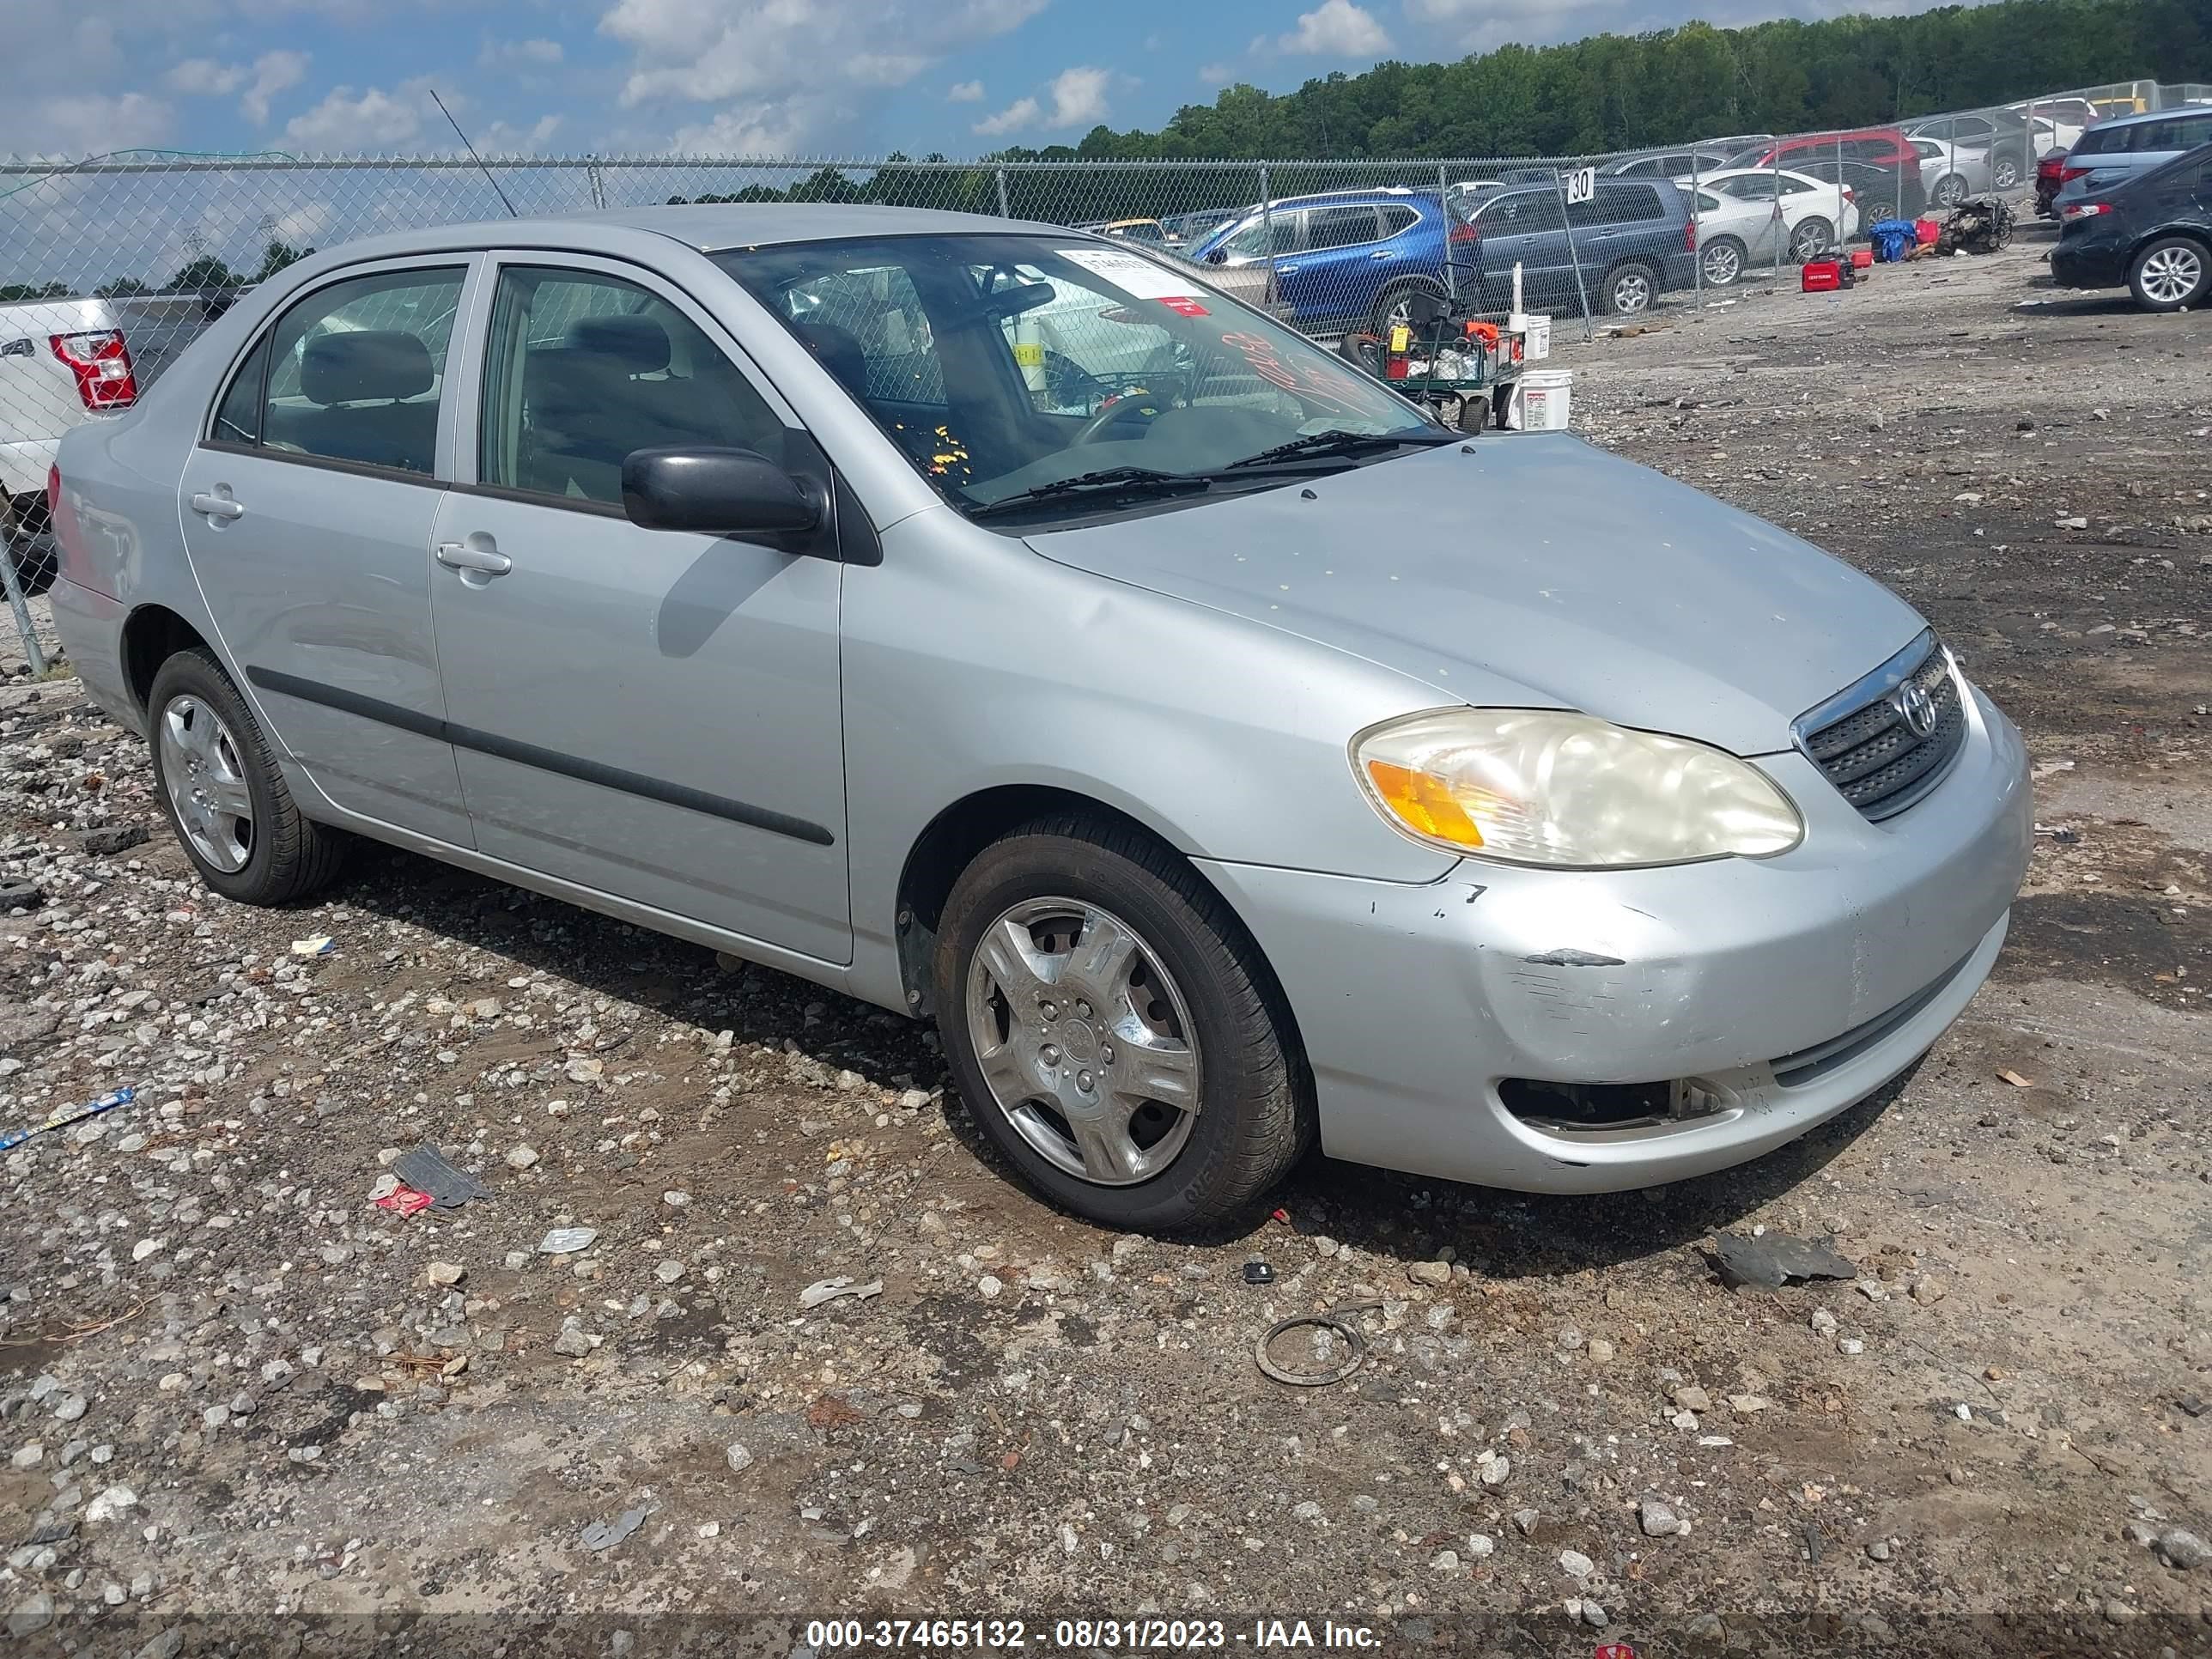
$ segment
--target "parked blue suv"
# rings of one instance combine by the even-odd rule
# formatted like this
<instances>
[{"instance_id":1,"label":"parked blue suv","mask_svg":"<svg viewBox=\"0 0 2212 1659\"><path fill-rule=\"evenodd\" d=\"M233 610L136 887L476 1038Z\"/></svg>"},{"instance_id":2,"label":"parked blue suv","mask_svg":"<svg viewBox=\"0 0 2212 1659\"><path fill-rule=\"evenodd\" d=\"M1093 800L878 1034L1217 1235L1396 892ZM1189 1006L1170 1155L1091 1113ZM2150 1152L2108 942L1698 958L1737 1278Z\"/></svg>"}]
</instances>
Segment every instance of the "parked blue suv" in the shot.
<instances>
[{"instance_id":1,"label":"parked blue suv","mask_svg":"<svg viewBox=\"0 0 2212 1659\"><path fill-rule=\"evenodd\" d=\"M1364 325L1381 333L1394 319L1402 320L1410 295L1423 291L1442 299L1449 295L1447 257L1464 261L1471 232L1437 192L1389 187L1350 190L1282 198L1263 210L1256 204L1206 235L1188 255L1198 262L1236 266L1257 264L1272 257L1284 314L1295 326Z\"/></svg>"}]
</instances>

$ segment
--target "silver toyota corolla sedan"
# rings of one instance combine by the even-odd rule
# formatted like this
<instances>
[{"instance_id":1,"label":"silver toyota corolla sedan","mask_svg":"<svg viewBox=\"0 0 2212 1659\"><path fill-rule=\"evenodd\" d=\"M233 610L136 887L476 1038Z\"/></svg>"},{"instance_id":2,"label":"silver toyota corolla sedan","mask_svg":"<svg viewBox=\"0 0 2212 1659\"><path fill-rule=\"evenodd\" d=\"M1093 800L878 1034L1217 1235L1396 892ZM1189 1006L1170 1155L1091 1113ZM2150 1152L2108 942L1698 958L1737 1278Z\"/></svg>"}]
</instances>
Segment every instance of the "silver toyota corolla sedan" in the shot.
<instances>
[{"instance_id":1,"label":"silver toyota corolla sedan","mask_svg":"<svg viewBox=\"0 0 2212 1659\"><path fill-rule=\"evenodd\" d=\"M1907 1068L1969 1001L1996 956L2032 836L2021 742L1918 615L1881 586L1778 529L1560 433L1462 437L1255 311L1126 247L1047 226L884 208L699 206L414 232L322 252L243 297L130 413L70 433L51 485L63 563L56 616L92 695L149 740L162 799L208 887L246 903L299 900L331 878L349 836L368 836L933 1019L975 1119L1037 1191L1112 1226L1170 1230L1243 1212L1315 1141L1335 1157L1516 1189L1582 1193L1672 1181L1748 1159L1802 1133Z\"/></svg>"}]
</instances>

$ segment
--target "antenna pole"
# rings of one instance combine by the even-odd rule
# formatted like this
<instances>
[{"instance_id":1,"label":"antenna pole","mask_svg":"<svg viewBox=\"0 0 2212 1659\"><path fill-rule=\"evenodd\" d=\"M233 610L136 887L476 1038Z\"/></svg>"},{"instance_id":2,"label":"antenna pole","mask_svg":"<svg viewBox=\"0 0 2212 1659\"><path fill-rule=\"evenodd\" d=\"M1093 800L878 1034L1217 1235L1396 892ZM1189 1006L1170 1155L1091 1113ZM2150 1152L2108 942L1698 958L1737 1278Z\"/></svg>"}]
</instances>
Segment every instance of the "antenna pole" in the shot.
<instances>
[{"instance_id":1,"label":"antenna pole","mask_svg":"<svg viewBox=\"0 0 2212 1659\"><path fill-rule=\"evenodd\" d=\"M473 145L434 90L430 88L433 100L444 115L506 208L511 217L519 218L520 215L495 176L476 151Z\"/></svg>"}]
</instances>

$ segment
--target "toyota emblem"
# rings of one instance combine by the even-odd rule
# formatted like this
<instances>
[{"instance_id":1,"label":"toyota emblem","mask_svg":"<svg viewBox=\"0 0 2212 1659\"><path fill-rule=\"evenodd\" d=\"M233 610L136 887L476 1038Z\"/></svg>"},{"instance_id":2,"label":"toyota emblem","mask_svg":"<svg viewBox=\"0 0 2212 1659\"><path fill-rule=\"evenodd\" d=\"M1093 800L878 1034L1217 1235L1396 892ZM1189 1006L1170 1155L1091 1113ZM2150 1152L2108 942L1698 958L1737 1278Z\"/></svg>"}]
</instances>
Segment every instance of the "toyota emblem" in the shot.
<instances>
[{"instance_id":1,"label":"toyota emblem","mask_svg":"<svg viewBox=\"0 0 2212 1659\"><path fill-rule=\"evenodd\" d=\"M1935 702L1927 690L1916 683L1908 683L1893 699L1893 707L1906 726L1916 737L1925 739L1934 732L1938 719Z\"/></svg>"}]
</instances>

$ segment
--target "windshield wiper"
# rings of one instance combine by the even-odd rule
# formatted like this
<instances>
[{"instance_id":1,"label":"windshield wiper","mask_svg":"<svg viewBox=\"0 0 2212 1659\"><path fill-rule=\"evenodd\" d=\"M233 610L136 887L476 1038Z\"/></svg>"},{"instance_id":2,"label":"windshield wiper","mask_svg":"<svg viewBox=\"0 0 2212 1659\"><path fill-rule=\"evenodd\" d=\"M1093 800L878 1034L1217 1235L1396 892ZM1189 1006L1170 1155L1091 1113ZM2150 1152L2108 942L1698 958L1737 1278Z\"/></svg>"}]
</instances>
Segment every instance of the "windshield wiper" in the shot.
<instances>
[{"instance_id":1,"label":"windshield wiper","mask_svg":"<svg viewBox=\"0 0 2212 1659\"><path fill-rule=\"evenodd\" d=\"M1385 434L1357 433L1343 429L1331 429L1302 437L1226 465L1223 471L1250 467L1281 460L1340 454L1347 455L1374 448L1395 448L1410 444L1425 447L1438 447L1460 441L1449 434L1414 430Z\"/></svg>"},{"instance_id":2,"label":"windshield wiper","mask_svg":"<svg viewBox=\"0 0 2212 1659\"><path fill-rule=\"evenodd\" d=\"M1041 484L969 509L970 519L979 519L1045 502L1099 497L1159 495L1203 493L1212 486L1206 477L1173 473L1151 468L1127 465L1083 473L1073 477Z\"/></svg>"}]
</instances>

